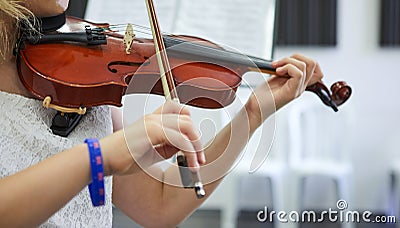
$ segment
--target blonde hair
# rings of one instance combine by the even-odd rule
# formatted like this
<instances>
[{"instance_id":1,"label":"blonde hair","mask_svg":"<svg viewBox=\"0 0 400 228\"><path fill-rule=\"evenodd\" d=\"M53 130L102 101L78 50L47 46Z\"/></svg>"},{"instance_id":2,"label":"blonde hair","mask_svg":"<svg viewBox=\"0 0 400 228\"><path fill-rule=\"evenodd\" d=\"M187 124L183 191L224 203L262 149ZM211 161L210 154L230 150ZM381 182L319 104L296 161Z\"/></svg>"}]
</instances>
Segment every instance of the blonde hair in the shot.
<instances>
[{"instance_id":1,"label":"blonde hair","mask_svg":"<svg viewBox=\"0 0 400 228\"><path fill-rule=\"evenodd\" d=\"M0 0L0 40L1 44L0 49L0 54L1 60L5 60L11 52L14 47L17 38L19 27L22 23L26 24L30 28L34 28L35 20L31 20L35 18L34 17L33 13L24 6L21 0Z\"/></svg>"}]
</instances>

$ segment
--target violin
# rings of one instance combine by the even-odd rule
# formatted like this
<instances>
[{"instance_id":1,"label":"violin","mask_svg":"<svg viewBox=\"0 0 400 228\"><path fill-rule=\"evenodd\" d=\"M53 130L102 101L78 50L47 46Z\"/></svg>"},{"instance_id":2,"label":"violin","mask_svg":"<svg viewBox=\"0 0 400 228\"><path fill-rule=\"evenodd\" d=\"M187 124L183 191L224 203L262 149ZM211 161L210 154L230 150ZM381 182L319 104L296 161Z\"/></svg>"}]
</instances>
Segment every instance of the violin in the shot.
<instances>
[{"instance_id":1,"label":"violin","mask_svg":"<svg viewBox=\"0 0 400 228\"><path fill-rule=\"evenodd\" d=\"M81 115L85 113L87 108L102 105L112 105L120 107L123 95L135 93L142 93L164 95L163 89L160 80L160 73L156 59L153 39L136 37L136 28L129 24L124 35L120 33L107 23L95 23L72 17L67 17L65 25L57 31L40 34L27 32L22 35L18 43L17 64L20 79L24 86L36 97L43 100L45 107L52 108L64 113L77 113ZM275 74L275 70L271 65L272 61L227 50L212 42L198 37L166 35L162 34L174 78L173 82L181 103L203 108L220 108L231 104L235 98L235 93L242 81L243 74L250 71L257 71L269 74ZM305 89L316 94L324 104L330 107L335 111L350 97L352 90L345 82L341 81L333 84L330 91L322 82L318 82Z\"/></svg>"},{"instance_id":2,"label":"violin","mask_svg":"<svg viewBox=\"0 0 400 228\"><path fill-rule=\"evenodd\" d=\"M59 114L54 117L52 127L53 133L66 137L77 124L87 108L102 105L114 105L120 107L123 95L135 93L157 94L181 103L203 108L220 108L231 104L235 98L235 93L242 81L242 76L251 70L269 74L276 73L270 61L224 49L215 43L197 37L166 35L160 34L152 0L147 0L149 14L154 39L138 38L132 25L128 24L124 36L107 23L95 23L72 17L66 17L65 24L60 30L40 34L27 31L23 32L16 46L17 66L20 79L24 86L35 96L42 100L45 107L58 110ZM344 82L334 82L330 92L322 82L318 82L305 89L318 95L324 104L338 111L337 107L347 101L351 94L351 88ZM181 151L177 158L183 185L194 189L198 198L202 198L205 194L199 173L188 171L185 157Z\"/></svg>"}]
</instances>

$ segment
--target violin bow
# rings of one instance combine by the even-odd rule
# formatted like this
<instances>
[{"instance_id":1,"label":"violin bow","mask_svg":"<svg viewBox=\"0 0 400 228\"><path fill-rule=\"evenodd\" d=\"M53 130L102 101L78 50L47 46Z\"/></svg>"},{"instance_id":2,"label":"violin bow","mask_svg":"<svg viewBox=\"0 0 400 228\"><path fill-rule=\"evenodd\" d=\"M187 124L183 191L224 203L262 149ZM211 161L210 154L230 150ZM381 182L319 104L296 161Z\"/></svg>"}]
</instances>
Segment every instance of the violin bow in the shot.
<instances>
[{"instance_id":1,"label":"violin bow","mask_svg":"<svg viewBox=\"0 0 400 228\"><path fill-rule=\"evenodd\" d=\"M155 11L153 0L146 0L146 4L151 28L152 31L157 60L159 67L161 80L163 88L164 95L167 100L171 100L177 103L180 103L178 95L175 86L174 81L165 46L162 36L157 17ZM186 188L194 188L197 198L203 198L205 195L205 191L202 184L199 172L194 172L189 170L186 158L182 151L177 152L177 160L180 174L183 185Z\"/></svg>"}]
</instances>

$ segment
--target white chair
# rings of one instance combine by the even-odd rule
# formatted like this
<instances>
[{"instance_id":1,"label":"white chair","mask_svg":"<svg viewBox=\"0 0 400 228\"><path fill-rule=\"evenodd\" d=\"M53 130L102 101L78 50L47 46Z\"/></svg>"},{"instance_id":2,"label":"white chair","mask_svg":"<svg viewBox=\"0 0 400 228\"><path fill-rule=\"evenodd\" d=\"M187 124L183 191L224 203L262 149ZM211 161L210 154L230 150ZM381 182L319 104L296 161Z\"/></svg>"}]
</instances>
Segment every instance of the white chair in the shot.
<instances>
[{"instance_id":1,"label":"white chair","mask_svg":"<svg viewBox=\"0 0 400 228\"><path fill-rule=\"evenodd\" d=\"M274 129L274 138L270 151L264 151L269 153L267 158L261 167L255 172L250 174L248 172L251 160L250 159L244 160L243 164L238 167L238 171L241 172L239 183L240 185L238 196L241 199L238 206L240 210L257 211L267 207L269 211L285 211L286 207L286 202L287 186L289 185L287 175L288 175L287 148L286 137L287 133L286 116L285 110L280 110L275 116L274 121L269 120L259 129L256 132L249 144L250 149L249 154L251 159L254 159L251 152L258 149L251 149L255 145L260 145L263 149L271 145L266 145L262 146L263 143L271 143L263 140L261 131L270 131L270 129ZM274 217L273 219L275 228L285 227L285 223L279 223ZM274 123L276 127L272 126Z\"/></svg>"},{"instance_id":2,"label":"white chair","mask_svg":"<svg viewBox=\"0 0 400 228\"><path fill-rule=\"evenodd\" d=\"M327 177L332 179L336 186L336 200L344 199L348 202L351 200L350 187L352 172L352 165L349 159L351 153L348 149L350 133L349 125L350 117L348 107L344 107L336 113L329 108L323 105L314 95L304 94L301 99L295 101L290 105L289 110L288 122L290 138L289 142L290 146L289 158L290 170L292 178L292 188L293 194L292 209L300 213L304 209L304 203L302 199L305 195L305 184L306 178L315 175ZM350 227L354 224L348 223L343 223L344 226Z\"/></svg>"},{"instance_id":3,"label":"white chair","mask_svg":"<svg viewBox=\"0 0 400 228\"><path fill-rule=\"evenodd\" d=\"M399 131L390 137L387 142L383 142L384 148L383 146L383 151L385 151L387 158L391 158L391 164L387 168L389 178L388 199L388 209L385 215L392 216L396 216L396 221L400 216L400 160L398 155L400 134ZM400 228L400 223L397 221L396 227Z\"/></svg>"},{"instance_id":4,"label":"white chair","mask_svg":"<svg viewBox=\"0 0 400 228\"><path fill-rule=\"evenodd\" d=\"M393 162L392 167L391 165L389 173L390 172L389 201L389 210L387 213L388 216L396 216L396 218L400 218L400 196L399 198L400 192L400 161L395 161L397 162ZM396 221L397 222L396 227L400 228L400 224Z\"/></svg>"}]
</instances>

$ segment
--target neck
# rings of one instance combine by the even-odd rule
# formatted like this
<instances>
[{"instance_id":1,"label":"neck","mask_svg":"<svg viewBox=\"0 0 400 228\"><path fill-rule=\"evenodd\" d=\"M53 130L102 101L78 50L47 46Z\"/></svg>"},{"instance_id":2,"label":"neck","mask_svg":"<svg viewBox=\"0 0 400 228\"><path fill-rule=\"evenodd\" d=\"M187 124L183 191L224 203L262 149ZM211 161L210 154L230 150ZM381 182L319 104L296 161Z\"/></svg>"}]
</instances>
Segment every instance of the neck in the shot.
<instances>
[{"instance_id":1,"label":"neck","mask_svg":"<svg viewBox=\"0 0 400 228\"><path fill-rule=\"evenodd\" d=\"M272 60L267 60L257 57L251 56L236 52L210 46L202 45L201 43L187 42L183 41L179 39L167 36L163 36L165 43L166 47L168 47L168 54L172 55L177 54L178 56L184 54L188 57L192 57L193 60L202 61L206 62L211 61L236 64L243 67L246 67L248 71L260 71L264 73L273 74L275 73L275 69L271 65Z\"/></svg>"},{"instance_id":2,"label":"neck","mask_svg":"<svg viewBox=\"0 0 400 228\"><path fill-rule=\"evenodd\" d=\"M1 82L0 85L0 91L17 94L27 97L33 97L33 95L27 91L21 82L19 78L14 57L11 57L1 61L0 66L0 78Z\"/></svg>"}]
</instances>

